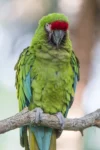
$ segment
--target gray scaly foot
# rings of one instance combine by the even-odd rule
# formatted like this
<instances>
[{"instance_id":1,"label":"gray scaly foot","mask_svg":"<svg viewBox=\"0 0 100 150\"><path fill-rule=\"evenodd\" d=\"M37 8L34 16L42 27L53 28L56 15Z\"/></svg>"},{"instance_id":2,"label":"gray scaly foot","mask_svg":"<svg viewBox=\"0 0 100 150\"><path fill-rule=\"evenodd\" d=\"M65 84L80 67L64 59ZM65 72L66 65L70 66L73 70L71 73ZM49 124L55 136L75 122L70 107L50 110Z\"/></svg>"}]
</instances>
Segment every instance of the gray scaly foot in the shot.
<instances>
[{"instance_id":1,"label":"gray scaly foot","mask_svg":"<svg viewBox=\"0 0 100 150\"><path fill-rule=\"evenodd\" d=\"M60 122L61 128L62 130L64 128L65 120L65 119L62 113L60 112L59 111L56 115L58 118Z\"/></svg>"},{"instance_id":2,"label":"gray scaly foot","mask_svg":"<svg viewBox=\"0 0 100 150\"><path fill-rule=\"evenodd\" d=\"M44 111L40 108L38 107L34 109L35 114L36 112L35 123L39 123L39 122L41 119L41 115L43 112Z\"/></svg>"}]
</instances>

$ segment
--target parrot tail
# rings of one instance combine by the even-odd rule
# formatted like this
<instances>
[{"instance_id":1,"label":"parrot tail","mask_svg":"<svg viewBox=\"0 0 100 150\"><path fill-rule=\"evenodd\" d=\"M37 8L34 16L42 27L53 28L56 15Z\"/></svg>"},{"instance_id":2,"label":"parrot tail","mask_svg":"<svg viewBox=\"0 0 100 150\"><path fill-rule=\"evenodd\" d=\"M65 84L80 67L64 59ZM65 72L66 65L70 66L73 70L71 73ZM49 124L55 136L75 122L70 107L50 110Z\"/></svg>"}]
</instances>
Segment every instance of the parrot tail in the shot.
<instances>
[{"instance_id":1,"label":"parrot tail","mask_svg":"<svg viewBox=\"0 0 100 150\"><path fill-rule=\"evenodd\" d=\"M56 150L56 134L55 130L52 129L47 127L37 126L39 127L35 126L36 127L31 126L29 129L29 144L30 150Z\"/></svg>"},{"instance_id":2,"label":"parrot tail","mask_svg":"<svg viewBox=\"0 0 100 150\"><path fill-rule=\"evenodd\" d=\"M25 127L21 127L20 130L20 143L22 147L25 147L25 150L29 150L28 138L27 133L27 126L23 126Z\"/></svg>"}]
</instances>

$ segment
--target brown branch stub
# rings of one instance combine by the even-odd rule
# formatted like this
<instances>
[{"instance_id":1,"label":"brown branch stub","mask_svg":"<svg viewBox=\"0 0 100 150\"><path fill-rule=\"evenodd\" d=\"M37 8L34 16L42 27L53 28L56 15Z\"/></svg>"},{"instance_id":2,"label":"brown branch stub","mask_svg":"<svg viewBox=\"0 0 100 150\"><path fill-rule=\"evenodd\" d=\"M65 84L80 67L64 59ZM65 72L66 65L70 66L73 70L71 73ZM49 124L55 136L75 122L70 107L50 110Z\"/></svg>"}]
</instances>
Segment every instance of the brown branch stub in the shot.
<instances>
[{"instance_id":1,"label":"brown branch stub","mask_svg":"<svg viewBox=\"0 0 100 150\"><path fill-rule=\"evenodd\" d=\"M25 125L30 125L28 124L34 125L35 123L35 113L32 109L32 111L30 111L26 109L21 112L17 114L16 115L6 119L0 121L0 134L4 133L11 130L18 128ZM81 132L85 129L89 127L94 126L100 127L100 109L96 110L96 111L85 116L80 118L70 119L66 119L65 126L64 125L64 130L65 130L81 131ZM58 118L54 115L46 114L44 114L41 116L42 120L39 124L40 125L49 127L57 129L60 129L60 126Z\"/></svg>"}]
</instances>

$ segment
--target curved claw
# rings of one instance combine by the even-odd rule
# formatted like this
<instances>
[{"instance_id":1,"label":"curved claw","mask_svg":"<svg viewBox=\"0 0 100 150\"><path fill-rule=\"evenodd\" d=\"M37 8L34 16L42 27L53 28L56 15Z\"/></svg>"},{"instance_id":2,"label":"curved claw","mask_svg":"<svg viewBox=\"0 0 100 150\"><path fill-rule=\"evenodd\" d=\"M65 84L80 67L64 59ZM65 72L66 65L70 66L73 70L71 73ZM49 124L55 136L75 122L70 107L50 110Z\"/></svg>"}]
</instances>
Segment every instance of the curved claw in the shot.
<instances>
[{"instance_id":1,"label":"curved claw","mask_svg":"<svg viewBox=\"0 0 100 150\"><path fill-rule=\"evenodd\" d=\"M40 108L38 107L34 109L34 112L36 112L35 123L39 123L39 122L41 119L41 115L43 112L44 111Z\"/></svg>"},{"instance_id":2,"label":"curved claw","mask_svg":"<svg viewBox=\"0 0 100 150\"><path fill-rule=\"evenodd\" d=\"M65 119L62 113L60 112L59 111L56 115L58 118L60 122L61 128L62 130L64 128L65 120Z\"/></svg>"}]
</instances>

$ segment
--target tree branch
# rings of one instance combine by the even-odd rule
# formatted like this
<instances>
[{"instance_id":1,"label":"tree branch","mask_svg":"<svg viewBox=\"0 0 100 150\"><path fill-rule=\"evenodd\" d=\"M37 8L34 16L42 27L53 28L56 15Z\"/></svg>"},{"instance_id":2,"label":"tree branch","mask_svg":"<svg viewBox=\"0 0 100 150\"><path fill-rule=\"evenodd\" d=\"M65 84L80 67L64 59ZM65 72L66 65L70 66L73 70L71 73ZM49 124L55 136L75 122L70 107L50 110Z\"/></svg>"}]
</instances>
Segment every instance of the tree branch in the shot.
<instances>
[{"instance_id":1,"label":"tree branch","mask_svg":"<svg viewBox=\"0 0 100 150\"><path fill-rule=\"evenodd\" d=\"M22 126L31 124L31 125L35 124L35 113L32 109L32 111L30 111L26 109L21 112L17 114L16 115L6 119L0 121L0 134L4 133L11 130L18 128ZM96 111L85 116L80 118L70 119L66 119L64 129L65 130L81 131L81 134L83 130L89 127L93 126L100 127L100 109L99 109L97 110ZM40 125L45 126L57 129L61 129L60 126L60 124L58 118L54 115L46 114L42 114L41 118L41 122L37 125Z\"/></svg>"}]
</instances>

